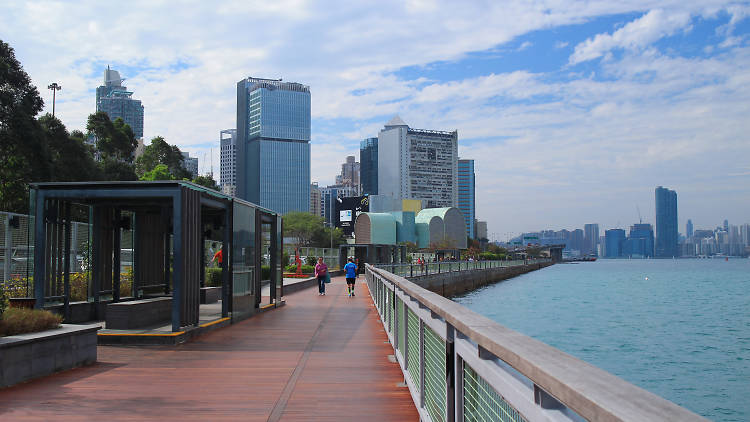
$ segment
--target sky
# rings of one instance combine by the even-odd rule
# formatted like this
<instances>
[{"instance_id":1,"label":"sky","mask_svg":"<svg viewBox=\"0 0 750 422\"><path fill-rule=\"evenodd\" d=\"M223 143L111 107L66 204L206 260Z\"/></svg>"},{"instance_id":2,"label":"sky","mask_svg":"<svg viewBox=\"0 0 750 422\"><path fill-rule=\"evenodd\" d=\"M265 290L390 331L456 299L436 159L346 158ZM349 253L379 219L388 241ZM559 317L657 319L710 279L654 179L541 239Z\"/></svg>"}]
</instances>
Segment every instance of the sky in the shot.
<instances>
[{"instance_id":1,"label":"sky","mask_svg":"<svg viewBox=\"0 0 750 422\"><path fill-rule=\"evenodd\" d=\"M654 188L661 185L677 191L680 232L689 217L697 228L750 222L750 3L706 0L646 1L442 1L312 2L303 0L192 2L139 1L119 2L84 1L70 2L9 0L0 3L0 39L9 43L45 100L45 111L51 111L51 92L43 87L56 81L64 87L57 93L56 114L70 130L84 129L87 116L95 110L95 93L107 64L122 74L126 85L145 106L144 138L159 136L200 158L200 172L208 172L213 154L213 172L218 181L218 131L236 127L236 82L246 77L281 78L310 85L312 102L311 179L325 185L332 183L347 155L358 156L360 139L374 136L396 113L413 128L459 131L459 156L475 160L477 219L488 221L489 238L503 240L525 231L581 228L586 223L600 223L600 229L626 228L640 219L654 224Z\"/></svg>"}]
</instances>

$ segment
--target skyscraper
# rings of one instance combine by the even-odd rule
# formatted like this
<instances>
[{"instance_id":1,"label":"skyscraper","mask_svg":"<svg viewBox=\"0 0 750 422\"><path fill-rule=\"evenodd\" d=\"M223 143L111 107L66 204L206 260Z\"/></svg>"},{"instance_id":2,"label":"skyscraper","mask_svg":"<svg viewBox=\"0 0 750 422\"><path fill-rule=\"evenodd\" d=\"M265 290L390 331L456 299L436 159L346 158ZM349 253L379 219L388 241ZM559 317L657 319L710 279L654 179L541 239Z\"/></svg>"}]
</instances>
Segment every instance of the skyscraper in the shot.
<instances>
[{"instance_id":1,"label":"skyscraper","mask_svg":"<svg viewBox=\"0 0 750 422\"><path fill-rule=\"evenodd\" d=\"M191 173L194 178L198 176L199 168L198 157L190 157L189 152L182 152L183 158L183 165L187 171Z\"/></svg>"},{"instance_id":2,"label":"skyscraper","mask_svg":"<svg viewBox=\"0 0 750 422\"><path fill-rule=\"evenodd\" d=\"M610 229L605 231L605 256L608 258L617 258L623 256L623 247L625 243L626 238L625 234L625 230L621 229Z\"/></svg>"},{"instance_id":3,"label":"skyscraper","mask_svg":"<svg viewBox=\"0 0 750 422\"><path fill-rule=\"evenodd\" d=\"M317 182L313 182L310 187L310 205L309 211L312 215L319 216L323 216L322 211L322 200L321 191L319 187Z\"/></svg>"},{"instance_id":4,"label":"skyscraper","mask_svg":"<svg viewBox=\"0 0 750 422\"><path fill-rule=\"evenodd\" d=\"M300 83L250 77L237 82L237 141L236 145L237 175L237 196L282 214L292 211L309 211L310 189L310 88Z\"/></svg>"},{"instance_id":5,"label":"skyscraper","mask_svg":"<svg viewBox=\"0 0 750 422\"><path fill-rule=\"evenodd\" d=\"M449 132L430 130L412 129L396 115L378 134L378 194L389 196L399 199L422 199L427 201L427 208L452 207L457 206L457 163L458 159L457 146L458 138L457 131Z\"/></svg>"},{"instance_id":6,"label":"skyscraper","mask_svg":"<svg viewBox=\"0 0 750 422\"><path fill-rule=\"evenodd\" d=\"M367 138L360 142L360 177L362 189L362 194L369 195L378 195L378 138Z\"/></svg>"},{"instance_id":7,"label":"skyscraper","mask_svg":"<svg viewBox=\"0 0 750 422\"><path fill-rule=\"evenodd\" d=\"M675 191L660 186L655 189L656 236L655 243L655 257L674 257L678 256L678 225L677 202L677 195Z\"/></svg>"},{"instance_id":8,"label":"skyscraper","mask_svg":"<svg viewBox=\"0 0 750 422\"><path fill-rule=\"evenodd\" d=\"M651 224L639 223L630 227L629 236L626 242L623 252L623 256L638 257L654 257L654 234Z\"/></svg>"},{"instance_id":9,"label":"skyscraper","mask_svg":"<svg viewBox=\"0 0 750 422\"><path fill-rule=\"evenodd\" d=\"M136 138L143 138L144 114L144 108L141 101L132 98L133 92L127 91L127 87L123 86L122 83L125 79L121 78L119 72L112 70L108 66L104 73L104 84L96 89L96 110L105 112L113 122L116 118L122 118L124 122L130 126Z\"/></svg>"},{"instance_id":10,"label":"skyscraper","mask_svg":"<svg viewBox=\"0 0 750 422\"><path fill-rule=\"evenodd\" d=\"M599 242L599 231L598 224L584 224L584 231L583 248L582 255L598 255L597 247Z\"/></svg>"},{"instance_id":11,"label":"skyscraper","mask_svg":"<svg viewBox=\"0 0 750 422\"><path fill-rule=\"evenodd\" d=\"M341 174L336 176L336 184L338 185L356 188L358 195L361 189L360 180L360 163L356 161L355 156L347 156L345 163L342 164Z\"/></svg>"},{"instance_id":12,"label":"skyscraper","mask_svg":"<svg viewBox=\"0 0 750 422\"><path fill-rule=\"evenodd\" d=\"M220 131L220 184L223 193L230 195L236 195L236 147L237 129L228 129Z\"/></svg>"},{"instance_id":13,"label":"skyscraper","mask_svg":"<svg viewBox=\"0 0 750 422\"><path fill-rule=\"evenodd\" d=\"M474 238L475 234L474 226L476 215L475 192L475 183L474 160L470 159L459 159L457 171L458 195L458 207L463 214L466 221L466 229L468 237Z\"/></svg>"},{"instance_id":14,"label":"skyscraper","mask_svg":"<svg viewBox=\"0 0 750 422\"><path fill-rule=\"evenodd\" d=\"M691 238L693 235L694 230L692 221L690 220L692 219L688 219L686 225L686 236L687 238Z\"/></svg>"}]
</instances>

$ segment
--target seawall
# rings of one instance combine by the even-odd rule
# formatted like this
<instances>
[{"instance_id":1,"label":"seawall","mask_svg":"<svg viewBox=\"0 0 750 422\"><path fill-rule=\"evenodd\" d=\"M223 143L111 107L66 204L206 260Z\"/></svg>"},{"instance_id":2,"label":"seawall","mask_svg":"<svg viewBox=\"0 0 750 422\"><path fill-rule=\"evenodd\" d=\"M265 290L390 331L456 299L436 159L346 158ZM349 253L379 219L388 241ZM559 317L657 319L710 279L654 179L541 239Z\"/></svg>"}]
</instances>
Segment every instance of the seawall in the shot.
<instances>
[{"instance_id":1,"label":"seawall","mask_svg":"<svg viewBox=\"0 0 750 422\"><path fill-rule=\"evenodd\" d=\"M408 277L410 281L424 288L442 296L448 298L462 294L490 284L504 280L552 265L554 263L548 262L515 266L484 269L465 270L420 276Z\"/></svg>"}]
</instances>

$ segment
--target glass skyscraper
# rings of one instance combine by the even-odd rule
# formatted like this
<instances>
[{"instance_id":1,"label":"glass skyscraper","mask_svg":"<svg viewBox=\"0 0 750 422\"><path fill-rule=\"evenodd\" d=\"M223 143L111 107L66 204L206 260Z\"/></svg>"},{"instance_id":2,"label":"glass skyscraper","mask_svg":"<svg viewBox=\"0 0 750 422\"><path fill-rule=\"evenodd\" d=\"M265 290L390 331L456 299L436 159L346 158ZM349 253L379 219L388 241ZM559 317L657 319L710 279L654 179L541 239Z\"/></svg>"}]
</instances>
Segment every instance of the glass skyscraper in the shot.
<instances>
[{"instance_id":1,"label":"glass skyscraper","mask_svg":"<svg viewBox=\"0 0 750 422\"><path fill-rule=\"evenodd\" d=\"M123 80L118 72L107 67L104 73L104 84L96 89L96 110L105 112L113 122L116 118L122 118L124 122L130 126L136 138L143 138L144 114L144 108L141 101L132 98L133 92L127 91L127 87L122 85Z\"/></svg>"},{"instance_id":2,"label":"glass skyscraper","mask_svg":"<svg viewBox=\"0 0 750 422\"><path fill-rule=\"evenodd\" d=\"M246 78L237 83L237 97L236 192L238 197L282 214L292 211L309 211L310 184L310 92L308 86L293 82L255 78Z\"/></svg>"},{"instance_id":3,"label":"glass skyscraper","mask_svg":"<svg viewBox=\"0 0 750 422\"><path fill-rule=\"evenodd\" d=\"M625 230L621 229L610 229L605 231L605 256L608 258L617 258L623 256L623 249L626 239Z\"/></svg>"},{"instance_id":4,"label":"glass skyscraper","mask_svg":"<svg viewBox=\"0 0 750 422\"><path fill-rule=\"evenodd\" d=\"M367 138L360 142L360 180L362 188L362 194L369 195L378 195L378 138Z\"/></svg>"},{"instance_id":5,"label":"glass skyscraper","mask_svg":"<svg viewBox=\"0 0 750 422\"><path fill-rule=\"evenodd\" d=\"M677 195L675 191L660 186L655 189L656 236L655 243L655 257L675 257L679 255L678 250L678 225L677 202Z\"/></svg>"},{"instance_id":6,"label":"glass skyscraper","mask_svg":"<svg viewBox=\"0 0 750 422\"><path fill-rule=\"evenodd\" d=\"M458 187L458 207L463 214L466 222L467 237L474 238L475 234L474 226L476 215L475 192L475 183L474 160L468 159L458 159L457 179Z\"/></svg>"}]
</instances>

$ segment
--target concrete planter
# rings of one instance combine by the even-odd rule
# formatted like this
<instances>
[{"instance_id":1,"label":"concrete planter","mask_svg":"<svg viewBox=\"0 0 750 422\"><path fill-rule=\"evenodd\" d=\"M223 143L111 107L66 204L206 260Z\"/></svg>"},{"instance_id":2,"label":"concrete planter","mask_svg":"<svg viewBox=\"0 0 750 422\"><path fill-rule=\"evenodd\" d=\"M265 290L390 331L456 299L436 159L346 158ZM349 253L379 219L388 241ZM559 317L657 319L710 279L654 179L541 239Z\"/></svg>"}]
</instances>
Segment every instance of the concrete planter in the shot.
<instances>
[{"instance_id":1,"label":"concrete planter","mask_svg":"<svg viewBox=\"0 0 750 422\"><path fill-rule=\"evenodd\" d=\"M221 299L221 295L222 287L201 287L200 290L200 304L208 304L217 302Z\"/></svg>"},{"instance_id":2,"label":"concrete planter","mask_svg":"<svg viewBox=\"0 0 750 422\"><path fill-rule=\"evenodd\" d=\"M73 325L63 324L61 328L14 336L0 337L0 388L8 387L15 384L51 374L56 372L94 363L97 359L97 331L101 328L96 325Z\"/></svg>"},{"instance_id":3,"label":"concrete planter","mask_svg":"<svg viewBox=\"0 0 750 422\"><path fill-rule=\"evenodd\" d=\"M36 300L35 298L26 297L24 298L9 298L9 303L10 307L17 308L24 308L33 309L35 304Z\"/></svg>"}]
</instances>

